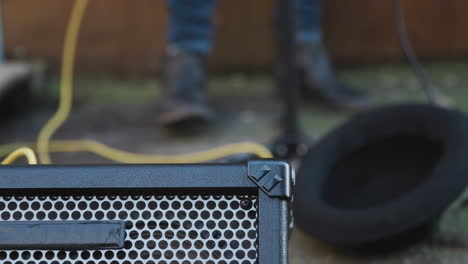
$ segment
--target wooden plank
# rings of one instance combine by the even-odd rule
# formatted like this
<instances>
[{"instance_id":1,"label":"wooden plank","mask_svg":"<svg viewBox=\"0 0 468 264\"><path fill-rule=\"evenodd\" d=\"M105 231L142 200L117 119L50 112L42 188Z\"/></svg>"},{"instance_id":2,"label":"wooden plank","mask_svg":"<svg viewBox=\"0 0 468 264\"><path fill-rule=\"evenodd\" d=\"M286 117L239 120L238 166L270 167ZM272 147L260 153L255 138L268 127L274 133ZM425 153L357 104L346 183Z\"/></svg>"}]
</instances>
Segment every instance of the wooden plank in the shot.
<instances>
[{"instance_id":1,"label":"wooden plank","mask_svg":"<svg viewBox=\"0 0 468 264\"><path fill-rule=\"evenodd\" d=\"M16 85L25 81L31 77L31 68L29 64L18 62L17 63L13 62L14 63L6 63L0 64L0 96L7 94L10 90L16 87Z\"/></svg>"}]
</instances>

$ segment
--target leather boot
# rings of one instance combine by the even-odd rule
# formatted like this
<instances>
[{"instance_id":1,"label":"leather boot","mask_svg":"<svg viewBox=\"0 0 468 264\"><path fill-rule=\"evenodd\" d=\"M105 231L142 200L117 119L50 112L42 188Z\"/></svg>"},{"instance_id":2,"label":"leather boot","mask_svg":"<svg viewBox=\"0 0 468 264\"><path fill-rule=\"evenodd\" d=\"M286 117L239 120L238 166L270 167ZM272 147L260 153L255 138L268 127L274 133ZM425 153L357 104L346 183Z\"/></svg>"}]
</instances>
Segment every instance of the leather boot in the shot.
<instances>
[{"instance_id":1,"label":"leather boot","mask_svg":"<svg viewBox=\"0 0 468 264\"><path fill-rule=\"evenodd\" d=\"M314 99L333 107L348 110L358 110L369 107L372 104L370 96L363 92L355 89L339 81L336 77L332 69L325 49L321 43L315 43L317 44L298 45L297 52L297 58L298 68L300 72L300 80L302 84L302 89L303 95L309 98Z\"/></svg>"},{"instance_id":2,"label":"leather boot","mask_svg":"<svg viewBox=\"0 0 468 264\"><path fill-rule=\"evenodd\" d=\"M204 56L198 53L182 51L170 46L166 53L165 60L163 65L162 88L162 93L159 108L159 118L161 125L169 127L188 122L205 122L214 120L214 112L207 106L205 73L204 64Z\"/></svg>"}]
</instances>

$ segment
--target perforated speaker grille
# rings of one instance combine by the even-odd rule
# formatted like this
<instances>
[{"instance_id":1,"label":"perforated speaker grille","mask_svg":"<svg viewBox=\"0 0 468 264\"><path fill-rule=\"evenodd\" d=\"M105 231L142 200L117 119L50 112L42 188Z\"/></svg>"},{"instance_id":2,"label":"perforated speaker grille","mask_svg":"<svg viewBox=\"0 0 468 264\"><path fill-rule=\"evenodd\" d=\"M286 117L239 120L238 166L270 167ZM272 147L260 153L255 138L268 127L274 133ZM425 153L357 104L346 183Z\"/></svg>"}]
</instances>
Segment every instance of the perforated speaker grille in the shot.
<instances>
[{"instance_id":1,"label":"perforated speaker grille","mask_svg":"<svg viewBox=\"0 0 468 264\"><path fill-rule=\"evenodd\" d=\"M258 248L257 197L252 195L197 196L110 196L12 197L0 197L0 221L64 221L87 220L122 220L126 222L126 239L124 248L115 250L86 250L74 251L14 250L0 251L0 263L9 264L148 264L251 264L258 263Z\"/></svg>"}]
</instances>

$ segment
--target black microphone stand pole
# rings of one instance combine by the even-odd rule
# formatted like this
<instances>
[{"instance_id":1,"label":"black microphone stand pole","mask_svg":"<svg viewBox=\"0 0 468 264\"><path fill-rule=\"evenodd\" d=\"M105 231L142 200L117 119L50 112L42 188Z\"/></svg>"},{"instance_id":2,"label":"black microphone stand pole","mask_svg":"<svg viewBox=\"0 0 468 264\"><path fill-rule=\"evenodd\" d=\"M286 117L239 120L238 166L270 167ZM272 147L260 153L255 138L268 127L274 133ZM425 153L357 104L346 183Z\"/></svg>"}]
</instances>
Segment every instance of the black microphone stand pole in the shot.
<instances>
[{"instance_id":1,"label":"black microphone stand pole","mask_svg":"<svg viewBox=\"0 0 468 264\"><path fill-rule=\"evenodd\" d=\"M279 89L282 102L283 102L281 132L279 136L273 141L272 150L276 158L290 159L305 155L310 144L310 140L302 131L299 120L298 108L299 104L299 74L297 68L296 58L295 19L295 10L293 0L276 0L277 15L276 18L278 31L277 35L278 55L278 70L277 89Z\"/></svg>"}]
</instances>

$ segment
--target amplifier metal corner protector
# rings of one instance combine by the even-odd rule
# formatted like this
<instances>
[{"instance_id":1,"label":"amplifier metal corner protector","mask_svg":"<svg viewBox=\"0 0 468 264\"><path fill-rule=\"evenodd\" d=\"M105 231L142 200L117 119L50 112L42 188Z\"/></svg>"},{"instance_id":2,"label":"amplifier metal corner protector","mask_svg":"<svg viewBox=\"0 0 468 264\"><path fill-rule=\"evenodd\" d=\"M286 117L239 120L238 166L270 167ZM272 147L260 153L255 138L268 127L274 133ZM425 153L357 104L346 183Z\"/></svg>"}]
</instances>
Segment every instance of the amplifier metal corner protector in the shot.
<instances>
[{"instance_id":1,"label":"amplifier metal corner protector","mask_svg":"<svg viewBox=\"0 0 468 264\"><path fill-rule=\"evenodd\" d=\"M288 264L288 233L292 218L290 206L294 181L293 171L288 163L274 160L255 160L242 164L112 165L66 165L0 166L0 263L9 264Z\"/></svg>"}]
</instances>

